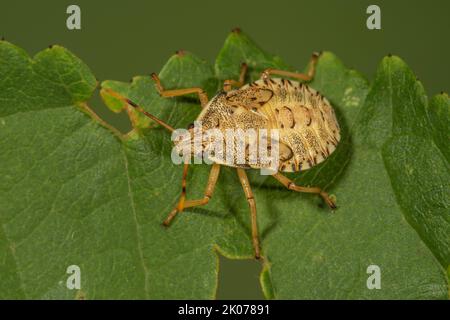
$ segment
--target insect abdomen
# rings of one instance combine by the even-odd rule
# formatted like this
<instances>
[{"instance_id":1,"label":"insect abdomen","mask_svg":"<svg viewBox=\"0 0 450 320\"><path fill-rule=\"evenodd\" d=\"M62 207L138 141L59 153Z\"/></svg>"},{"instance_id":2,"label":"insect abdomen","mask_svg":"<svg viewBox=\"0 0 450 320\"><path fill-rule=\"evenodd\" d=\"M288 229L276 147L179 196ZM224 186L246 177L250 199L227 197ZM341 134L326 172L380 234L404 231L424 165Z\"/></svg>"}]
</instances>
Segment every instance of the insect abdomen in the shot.
<instances>
[{"instance_id":1,"label":"insect abdomen","mask_svg":"<svg viewBox=\"0 0 450 320\"><path fill-rule=\"evenodd\" d=\"M328 100L321 95L315 90L304 84L284 79L275 78L275 79L258 80L250 85L269 89L273 91L273 97L257 111L267 115L269 128L279 128L280 142L280 164L279 169L285 172L306 170L326 159L335 149L340 139L340 129L333 109Z\"/></svg>"}]
</instances>

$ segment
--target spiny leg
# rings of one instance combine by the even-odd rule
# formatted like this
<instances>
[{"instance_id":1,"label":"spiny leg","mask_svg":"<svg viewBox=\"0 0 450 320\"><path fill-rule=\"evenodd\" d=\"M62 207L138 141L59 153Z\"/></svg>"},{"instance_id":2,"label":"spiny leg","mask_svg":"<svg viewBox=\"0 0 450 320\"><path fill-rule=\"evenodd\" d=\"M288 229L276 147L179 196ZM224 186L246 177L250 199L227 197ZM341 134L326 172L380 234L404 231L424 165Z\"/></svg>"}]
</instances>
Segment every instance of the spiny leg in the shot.
<instances>
[{"instance_id":1,"label":"spiny leg","mask_svg":"<svg viewBox=\"0 0 450 320\"><path fill-rule=\"evenodd\" d=\"M174 128L169 125L155 116L151 114L146 111L141 107L129 99L116 92L111 89L107 88L102 88L101 91L106 93L114 97L131 106L138 111L142 113L165 128L169 131L172 132L174 131Z\"/></svg>"},{"instance_id":2,"label":"spiny leg","mask_svg":"<svg viewBox=\"0 0 450 320\"><path fill-rule=\"evenodd\" d=\"M242 186L248 202L250 208L251 214L252 238L253 245L255 253L255 258L258 259L260 258L260 252L259 239L257 223L257 216L256 205L248 178L246 174L244 169L237 168L237 172Z\"/></svg>"},{"instance_id":3,"label":"spiny leg","mask_svg":"<svg viewBox=\"0 0 450 320\"><path fill-rule=\"evenodd\" d=\"M213 164L210 172L206 188L202 199L190 200L186 200L186 180L188 168L188 164L185 164L184 166L182 182L182 193L180 197L179 201L177 205L170 213L166 219L164 220L163 225L168 226L175 217L177 213L182 212L186 208L199 206L207 204L211 198L215 188L218 178L220 171L220 164Z\"/></svg>"},{"instance_id":4,"label":"spiny leg","mask_svg":"<svg viewBox=\"0 0 450 320\"><path fill-rule=\"evenodd\" d=\"M314 193L319 194L331 209L335 209L337 208L335 204L331 199L328 194L321 189L322 188L314 187L304 187L296 185L293 181L282 174L278 172L272 176L281 183L287 188L294 191L299 192L310 193Z\"/></svg>"},{"instance_id":5,"label":"spiny leg","mask_svg":"<svg viewBox=\"0 0 450 320\"><path fill-rule=\"evenodd\" d=\"M309 68L307 73L308 74L291 72L283 70L275 69L268 68L262 72L261 77L263 79L267 79L269 78L271 74L276 75L295 78L306 81L311 81L314 76L317 62L319 55L318 53L313 53L310 61Z\"/></svg>"},{"instance_id":6,"label":"spiny leg","mask_svg":"<svg viewBox=\"0 0 450 320\"><path fill-rule=\"evenodd\" d=\"M198 87L179 89L170 90L166 90L164 89L158 76L154 73L153 72L151 76L154 81L155 81L156 87L159 93L162 97L173 97L191 94L195 93L198 94L199 98L202 108L204 108L207 104L209 99L208 98L207 94L203 89Z\"/></svg>"},{"instance_id":7,"label":"spiny leg","mask_svg":"<svg viewBox=\"0 0 450 320\"><path fill-rule=\"evenodd\" d=\"M246 73L247 73L248 67L246 63L242 63L240 72L239 81L238 81L231 79L225 80L223 86L223 90L226 91L230 91L234 85L235 88L236 87L240 87L244 85Z\"/></svg>"}]
</instances>

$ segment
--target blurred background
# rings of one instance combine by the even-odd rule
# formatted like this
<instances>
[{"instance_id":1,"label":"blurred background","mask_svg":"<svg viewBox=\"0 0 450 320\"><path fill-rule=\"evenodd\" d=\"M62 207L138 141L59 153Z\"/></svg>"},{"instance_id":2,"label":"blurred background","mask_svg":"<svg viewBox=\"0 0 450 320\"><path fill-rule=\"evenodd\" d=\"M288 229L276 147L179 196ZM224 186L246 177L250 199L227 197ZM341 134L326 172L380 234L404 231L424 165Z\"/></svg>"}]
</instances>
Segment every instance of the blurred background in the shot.
<instances>
[{"instance_id":1,"label":"blurred background","mask_svg":"<svg viewBox=\"0 0 450 320\"><path fill-rule=\"evenodd\" d=\"M430 96L450 89L450 18L450 0L409 1L405 0L388 1L344 0L274 0L236 0L148 1L128 0L124 2L75 0L43 0L34 2L21 0L3 0L0 6L0 36L26 50L32 55L52 44L59 44L69 49L85 62L100 81L108 79L127 81L136 75L147 75L154 71L158 72L170 56L178 49L188 50L212 63L231 29L238 26L268 52L279 55L289 64L303 70L313 51L331 51L338 55L346 65L356 69L371 79L382 57L390 53L398 55L407 62L424 85ZM221 258L217 299L258 299L263 297L258 278L261 266L258 262L246 260L240 261ZM129 127L128 119L122 114L112 114L102 103L96 94L89 103L102 117L122 131L127 131ZM66 26L66 9L71 3L81 7L81 30L68 30ZM366 23L368 16L366 10L371 3L381 7L381 30L367 30Z\"/></svg>"}]
</instances>

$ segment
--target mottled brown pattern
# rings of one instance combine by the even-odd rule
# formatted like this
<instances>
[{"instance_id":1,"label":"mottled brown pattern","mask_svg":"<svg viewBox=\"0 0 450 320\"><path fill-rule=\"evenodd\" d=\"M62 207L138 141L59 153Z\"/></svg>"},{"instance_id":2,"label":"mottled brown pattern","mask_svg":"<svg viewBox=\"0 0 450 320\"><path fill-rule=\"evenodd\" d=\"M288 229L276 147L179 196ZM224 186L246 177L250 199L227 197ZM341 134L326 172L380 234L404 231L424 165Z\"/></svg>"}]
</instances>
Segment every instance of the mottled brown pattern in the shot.
<instances>
[{"instance_id":1,"label":"mottled brown pattern","mask_svg":"<svg viewBox=\"0 0 450 320\"><path fill-rule=\"evenodd\" d=\"M335 149L340 139L340 129L333 109L327 99L318 92L307 85L298 82L280 78L268 78L259 80L232 91L220 93L213 98L199 116L198 120L202 121L204 130L214 128L224 131L228 129L278 129L280 138L280 161L279 170L288 172L305 170L325 160ZM259 168L264 167L259 164L231 165L237 167L246 167Z\"/></svg>"},{"instance_id":2,"label":"mottled brown pattern","mask_svg":"<svg viewBox=\"0 0 450 320\"><path fill-rule=\"evenodd\" d=\"M327 99L323 97L320 93L306 85L295 81L288 81L280 78L276 78L266 84L263 80L256 81L255 85L272 90L274 94L271 100L258 110L267 116L268 120L268 126L271 128L279 128L280 137L281 141L290 147L294 153L294 156L280 165L280 170L288 172L305 170L323 161L334 151L336 146L340 139L340 129L333 109Z\"/></svg>"}]
</instances>

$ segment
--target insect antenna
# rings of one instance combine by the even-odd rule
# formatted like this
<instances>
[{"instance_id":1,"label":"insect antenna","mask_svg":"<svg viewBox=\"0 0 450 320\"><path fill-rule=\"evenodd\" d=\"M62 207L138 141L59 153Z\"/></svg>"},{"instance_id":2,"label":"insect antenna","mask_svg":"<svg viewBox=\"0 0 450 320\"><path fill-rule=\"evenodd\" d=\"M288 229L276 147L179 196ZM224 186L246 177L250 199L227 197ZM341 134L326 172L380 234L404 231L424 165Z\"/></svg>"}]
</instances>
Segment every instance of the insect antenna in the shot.
<instances>
[{"instance_id":1,"label":"insect antenna","mask_svg":"<svg viewBox=\"0 0 450 320\"><path fill-rule=\"evenodd\" d=\"M140 106L131 100L112 90L108 88L102 88L102 90L115 98L116 98L129 105L139 112L140 112L146 116L159 124L172 133L175 129L160 119L150 113L146 111Z\"/></svg>"}]
</instances>

